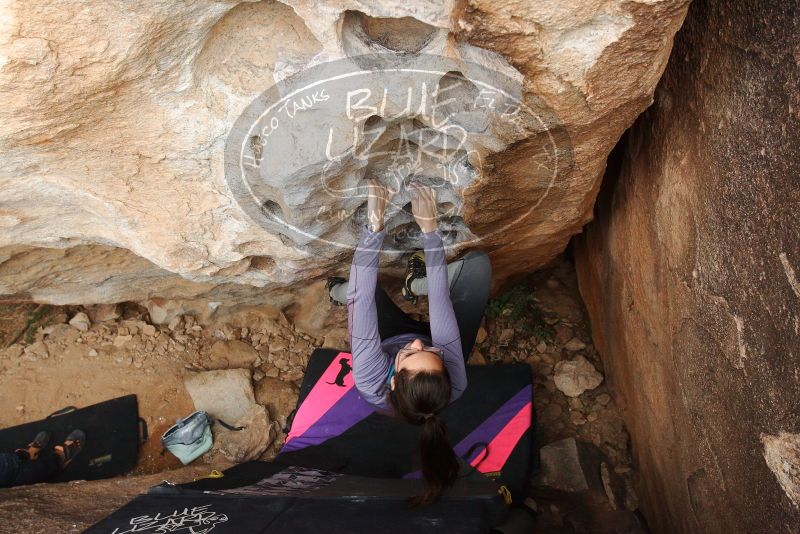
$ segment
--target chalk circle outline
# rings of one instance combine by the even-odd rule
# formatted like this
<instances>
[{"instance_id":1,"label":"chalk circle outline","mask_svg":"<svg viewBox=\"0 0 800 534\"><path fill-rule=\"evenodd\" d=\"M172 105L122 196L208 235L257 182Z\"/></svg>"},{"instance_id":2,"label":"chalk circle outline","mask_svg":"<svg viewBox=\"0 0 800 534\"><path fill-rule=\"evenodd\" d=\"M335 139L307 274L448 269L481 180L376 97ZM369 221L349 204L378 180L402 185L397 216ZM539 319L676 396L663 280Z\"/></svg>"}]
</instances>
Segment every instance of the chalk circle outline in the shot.
<instances>
[{"instance_id":1,"label":"chalk circle outline","mask_svg":"<svg viewBox=\"0 0 800 534\"><path fill-rule=\"evenodd\" d=\"M372 54L341 59L318 64L283 79L267 89L249 104L235 122L226 140L224 155L224 177L239 207L259 226L271 233L281 233L280 229L286 229L309 240L330 245L338 249L354 250L356 243L345 244L312 234L284 220L271 211L264 209L264 204L272 199L259 199L247 179L244 167L244 158L248 142L254 135L253 130L267 114L293 97L319 85L346 78L391 72L414 73L444 77L455 72L461 73L465 79L477 86L482 86L497 92L508 98L538 124L539 130L530 132L534 134L545 133L549 140L551 159L555 160L549 181L543 194L523 213L510 222L484 235L450 244L445 244L446 249L474 246L492 236L508 230L522 220L528 217L546 198L555 184L560 172L571 168L573 155L571 142L555 112L547 107L541 99L534 97L541 106L537 112L522 101L522 92L519 98L500 87L485 82L466 73L489 72L493 78L502 79L512 87L521 87L520 83L504 74L467 60L422 54L407 56L392 54ZM321 70L329 69L337 65L343 65L351 70L341 74L315 80L312 74ZM404 62L418 64L423 62L446 64L434 70L411 67L396 66ZM362 64L379 64L384 61L388 67L380 69L352 70ZM300 78L309 78L313 81L287 92L285 90L294 86ZM410 251L406 249L384 249L388 254L403 254Z\"/></svg>"}]
</instances>

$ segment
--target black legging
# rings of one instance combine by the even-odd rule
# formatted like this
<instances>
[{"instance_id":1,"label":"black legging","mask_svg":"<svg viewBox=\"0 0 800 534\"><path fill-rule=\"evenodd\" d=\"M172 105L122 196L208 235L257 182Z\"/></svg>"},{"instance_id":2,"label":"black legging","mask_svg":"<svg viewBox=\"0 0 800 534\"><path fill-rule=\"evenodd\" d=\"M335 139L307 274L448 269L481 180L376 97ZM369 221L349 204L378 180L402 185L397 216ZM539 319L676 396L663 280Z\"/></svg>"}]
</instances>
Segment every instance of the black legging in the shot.
<instances>
[{"instance_id":1,"label":"black legging","mask_svg":"<svg viewBox=\"0 0 800 534\"><path fill-rule=\"evenodd\" d=\"M487 254L481 251L470 251L461 259L464 263L455 280L450 283L450 295L460 334L463 355L466 361L472 351L488 300L491 283L491 265ZM391 299L379 285L375 294L379 333L382 340L401 334L414 333L431 337L430 323L415 320L402 311Z\"/></svg>"},{"instance_id":2,"label":"black legging","mask_svg":"<svg viewBox=\"0 0 800 534\"><path fill-rule=\"evenodd\" d=\"M12 453L0 453L0 487L9 487L33 484L49 480L56 476L61 470L59 460L54 451L42 451L37 459L31 459L27 451L19 451Z\"/></svg>"}]
</instances>

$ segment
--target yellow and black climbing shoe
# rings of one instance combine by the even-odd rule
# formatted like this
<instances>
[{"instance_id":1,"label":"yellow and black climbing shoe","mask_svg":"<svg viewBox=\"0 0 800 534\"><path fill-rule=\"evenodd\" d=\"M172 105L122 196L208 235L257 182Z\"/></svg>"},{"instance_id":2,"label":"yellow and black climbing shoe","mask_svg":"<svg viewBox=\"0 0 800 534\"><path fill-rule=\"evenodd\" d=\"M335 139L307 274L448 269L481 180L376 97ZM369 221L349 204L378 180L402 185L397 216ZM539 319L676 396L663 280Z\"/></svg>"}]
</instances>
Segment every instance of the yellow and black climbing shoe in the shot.
<instances>
[{"instance_id":1,"label":"yellow and black climbing shoe","mask_svg":"<svg viewBox=\"0 0 800 534\"><path fill-rule=\"evenodd\" d=\"M426 278L426 271L424 251L418 250L412 254L407 263L407 268L404 283L401 289L401 294L405 300L417 303L418 297L412 290L412 283L416 280Z\"/></svg>"}]
</instances>

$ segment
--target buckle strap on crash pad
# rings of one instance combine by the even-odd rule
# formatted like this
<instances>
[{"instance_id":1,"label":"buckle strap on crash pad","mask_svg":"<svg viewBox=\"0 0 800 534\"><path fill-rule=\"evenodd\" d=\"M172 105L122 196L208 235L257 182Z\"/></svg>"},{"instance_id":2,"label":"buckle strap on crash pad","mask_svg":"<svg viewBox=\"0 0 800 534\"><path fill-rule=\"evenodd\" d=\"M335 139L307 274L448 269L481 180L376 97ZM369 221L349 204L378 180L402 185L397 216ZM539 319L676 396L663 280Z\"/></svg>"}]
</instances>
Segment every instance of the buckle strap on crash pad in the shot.
<instances>
[{"instance_id":1,"label":"buckle strap on crash pad","mask_svg":"<svg viewBox=\"0 0 800 534\"><path fill-rule=\"evenodd\" d=\"M502 496L506 505L511 505L512 503L512 496L509 490L505 485L501 485L499 489L498 488L498 493Z\"/></svg>"},{"instance_id":2,"label":"buckle strap on crash pad","mask_svg":"<svg viewBox=\"0 0 800 534\"><path fill-rule=\"evenodd\" d=\"M478 466L488 457L489 449L489 442L476 442L460 457L468 463L472 463L474 468ZM483 456L477 463L473 462L470 462L469 458L473 455L471 454L480 448L483 448L482 452ZM477 460L477 457L474 459Z\"/></svg>"},{"instance_id":3,"label":"buckle strap on crash pad","mask_svg":"<svg viewBox=\"0 0 800 534\"><path fill-rule=\"evenodd\" d=\"M47 418L51 418L67 414L72 412L77 411L78 408L70 405L56 411L47 416Z\"/></svg>"},{"instance_id":4,"label":"buckle strap on crash pad","mask_svg":"<svg viewBox=\"0 0 800 534\"><path fill-rule=\"evenodd\" d=\"M144 418L140 417L138 419L139 431L139 435L140 443L143 444L147 442L149 438L148 425Z\"/></svg>"},{"instance_id":5,"label":"buckle strap on crash pad","mask_svg":"<svg viewBox=\"0 0 800 534\"><path fill-rule=\"evenodd\" d=\"M225 474L217 470L213 470L207 475L200 476L198 477L193 479L193 481L197 481L203 479L212 479L223 478Z\"/></svg>"}]
</instances>

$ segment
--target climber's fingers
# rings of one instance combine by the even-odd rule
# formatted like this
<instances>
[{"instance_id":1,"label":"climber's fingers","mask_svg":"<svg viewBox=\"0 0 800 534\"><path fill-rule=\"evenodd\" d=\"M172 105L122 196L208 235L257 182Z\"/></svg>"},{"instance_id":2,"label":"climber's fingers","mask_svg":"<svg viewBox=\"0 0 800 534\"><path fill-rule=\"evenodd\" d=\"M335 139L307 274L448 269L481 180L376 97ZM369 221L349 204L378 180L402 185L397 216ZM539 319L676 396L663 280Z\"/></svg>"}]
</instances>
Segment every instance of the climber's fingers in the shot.
<instances>
[{"instance_id":1,"label":"climber's fingers","mask_svg":"<svg viewBox=\"0 0 800 534\"><path fill-rule=\"evenodd\" d=\"M388 202L391 197L391 192L375 179L368 179L368 192L367 215L368 222L373 231L377 231L383 228L384 216Z\"/></svg>"},{"instance_id":2,"label":"climber's fingers","mask_svg":"<svg viewBox=\"0 0 800 534\"><path fill-rule=\"evenodd\" d=\"M435 190L429 187L416 184L409 185L411 195L412 213L416 221L422 230L427 233L436 229L437 225L437 207Z\"/></svg>"}]
</instances>

